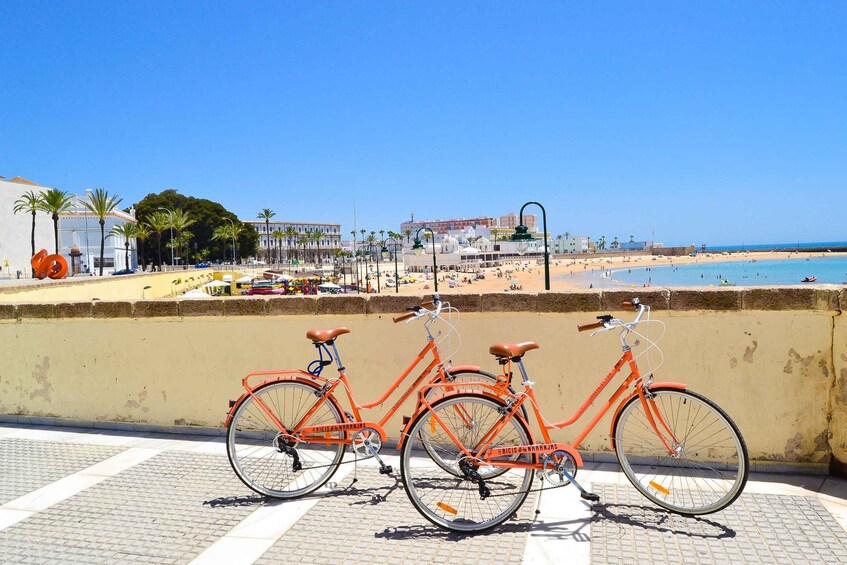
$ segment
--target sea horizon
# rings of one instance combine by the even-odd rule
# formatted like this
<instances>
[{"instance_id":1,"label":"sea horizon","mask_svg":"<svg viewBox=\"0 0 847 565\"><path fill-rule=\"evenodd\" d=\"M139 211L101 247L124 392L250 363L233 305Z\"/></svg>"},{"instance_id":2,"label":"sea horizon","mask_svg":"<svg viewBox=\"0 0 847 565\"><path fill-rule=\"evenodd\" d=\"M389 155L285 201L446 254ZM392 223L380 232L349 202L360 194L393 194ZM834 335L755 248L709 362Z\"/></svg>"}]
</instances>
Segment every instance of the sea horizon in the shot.
<instances>
[{"instance_id":1,"label":"sea horizon","mask_svg":"<svg viewBox=\"0 0 847 565\"><path fill-rule=\"evenodd\" d=\"M716 245L714 246L706 244L706 253L717 251L768 251L773 250L778 251L782 250L789 251L800 249L801 250L807 250L811 249L822 250L833 248L847 248L847 241L809 242L796 241L791 243L744 244L746 243L727 245ZM699 252L701 246L694 245Z\"/></svg>"}]
</instances>

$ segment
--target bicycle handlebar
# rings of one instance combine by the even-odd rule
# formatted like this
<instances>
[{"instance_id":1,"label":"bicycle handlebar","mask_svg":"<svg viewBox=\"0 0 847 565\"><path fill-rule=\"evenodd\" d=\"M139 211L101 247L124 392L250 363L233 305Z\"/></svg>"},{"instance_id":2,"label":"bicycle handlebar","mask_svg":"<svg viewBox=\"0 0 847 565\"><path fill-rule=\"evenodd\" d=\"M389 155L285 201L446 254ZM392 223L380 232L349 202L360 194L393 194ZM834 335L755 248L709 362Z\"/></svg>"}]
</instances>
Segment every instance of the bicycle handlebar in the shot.
<instances>
[{"instance_id":1,"label":"bicycle handlebar","mask_svg":"<svg viewBox=\"0 0 847 565\"><path fill-rule=\"evenodd\" d=\"M634 322L626 324L614 318L610 315L598 316L602 321L586 324L576 326L580 332L591 330L611 329L617 326L610 323L613 321L618 322L618 325L633 326L641 321L642 316L647 307L640 302L637 297L632 300L623 302L622 307L627 310L640 311Z\"/></svg>"},{"instance_id":2,"label":"bicycle handlebar","mask_svg":"<svg viewBox=\"0 0 847 565\"><path fill-rule=\"evenodd\" d=\"M422 315L420 310L427 310L437 306L439 307L436 312L440 311L441 300L436 297L435 299L421 303L419 306L411 307L408 312L393 317L393 322L396 323L403 322Z\"/></svg>"},{"instance_id":3,"label":"bicycle handlebar","mask_svg":"<svg viewBox=\"0 0 847 565\"><path fill-rule=\"evenodd\" d=\"M408 320L415 317L416 316L416 312L412 311L411 312L407 312L394 317L393 318L393 323L397 323Z\"/></svg>"}]
</instances>

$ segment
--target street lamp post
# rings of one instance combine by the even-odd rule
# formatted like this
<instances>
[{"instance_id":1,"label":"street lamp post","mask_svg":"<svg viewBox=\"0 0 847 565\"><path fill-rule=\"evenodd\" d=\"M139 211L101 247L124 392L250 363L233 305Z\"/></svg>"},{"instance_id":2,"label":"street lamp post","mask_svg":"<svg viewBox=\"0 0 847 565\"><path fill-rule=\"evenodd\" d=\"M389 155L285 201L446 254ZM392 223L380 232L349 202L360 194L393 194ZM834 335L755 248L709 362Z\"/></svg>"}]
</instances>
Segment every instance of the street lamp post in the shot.
<instances>
[{"instance_id":1,"label":"street lamp post","mask_svg":"<svg viewBox=\"0 0 847 565\"><path fill-rule=\"evenodd\" d=\"M543 206L537 202L532 201L526 203L521 207L519 215L519 223L510 239L513 241L528 241L533 239L531 234L528 233L528 227L523 222L523 211L527 205L534 204L540 207L542 211L543 225L544 254L545 270L545 290L550 290L549 257L547 242L547 237L546 212Z\"/></svg>"},{"instance_id":2,"label":"street lamp post","mask_svg":"<svg viewBox=\"0 0 847 565\"><path fill-rule=\"evenodd\" d=\"M171 261L172 271L174 268L174 250L173 229L172 212L170 209L163 207L159 207L156 209L166 211L169 213L170 233L171 256L172 256Z\"/></svg>"},{"instance_id":3,"label":"street lamp post","mask_svg":"<svg viewBox=\"0 0 847 565\"><path fill-rule=\"evenodd\" d=\"M236 259L236 242L234 222L232 219L228 218L223 218L225 219L231 223L232 227L233 250L233 268L235 267Z\"/></svg>"},{"instance_id":4,"label":"street lamp post","mask_svg":"<svg viewBox=\"0 0 847 565\"><path fill-rule=\"evenodd\" d=\"M399 277L397 261L397 242L392 236L383 240L382 245L381 254L383 258L387 260L389 256L389 253L386 247L386 242L391 239L393 248L395 271L394 275L395 281L395 292L399 294Z\"/></svg>"},{"instance_id":5,"label":"street lamp post","mask_svg":"<svg viewBox=\"0 0 847 565\"><path fill-rule=\"evenodd\" d=\"M434 278L434 289L437 294L438 290L437 267L435 248L435 233L430 227L422 227L417 230L415 237L415 241L412 248L416 255L421 255L424 251L424 247L421 242L419 235L422 230L429 231L432 237L433 272Z\"/></svg>"}]
</instances>

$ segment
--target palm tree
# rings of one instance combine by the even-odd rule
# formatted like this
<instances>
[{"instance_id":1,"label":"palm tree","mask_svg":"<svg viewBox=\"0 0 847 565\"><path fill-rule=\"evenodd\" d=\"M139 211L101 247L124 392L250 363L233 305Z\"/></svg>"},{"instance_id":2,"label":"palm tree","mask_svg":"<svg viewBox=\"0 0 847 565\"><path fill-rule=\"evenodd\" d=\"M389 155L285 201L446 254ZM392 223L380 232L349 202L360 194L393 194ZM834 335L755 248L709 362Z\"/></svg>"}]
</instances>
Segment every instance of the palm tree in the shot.
<instances>
[{"instance_id":1,"label":"palm tree","mask_svg":"<svg viewBox=\"0 0 847 565\"><path fill-rule=\"evenodd\" d=\"M298 234L297 230L292 226L287 226L284 232L286 240L287 240L286 257L290 265L290 252L293 242L296 241Z\"/></svg>"},{"instance_id":2,"label":"palm tree","mask_svg":"<svg viewBox=\"0 0 847 565\"><path fill-rule=\"evenodd\" d=\"M598 243L597 248L604 251L606 243L606 239L604 235L601 235L599 239L598 238Z\"/></svg>"},{"instance_id":3,"label":"palm tree","mask_svg":"<svg viewBox=\"0 0 847 565\"><path fill-rule=\"evenodd\" d=\"M408 229L404 231L405 236L407 240L407 243L410 243L410 237L412 233L412 229Z\"/></svg>"},{"instance_id":4,"label":"palm tree","mask_svg":"<svg viewBox=\"0 0 847 565\"><path fill-rule=\"evenodd\" d=\"M23 194L20 199L15 201L13 210L15 214L22 212L30 213L32 215L31 242L32 256L35 256L35 238L36 216L37 211L42 210L43 193L36 194L31 190ZM35 278L35 269L32 267L32 277Z\"/></svg>"},{"instance_id":5,"label":"palm tree","mask_svg":"<svg viewBox=\"0 0 847 565\"><path fill-rule=\"evenodd\" d=\"M276 229L270 234L277 243L276 248L277 253L276 262L281 262L281 249L282 241L285 237L285 233L280 229Z\"/></svg>"},{"instance_id":6,"label":"palm tree","mask_svg":"<svg viewBox=\"0 0 847 565\"><path fill-rule=\"evenodd\" d=\"M617 249L619 246L618 238L616 235L613 239L613 241L610 247L613 249Z\"/></svg>"},{"instance_id":7,"label":"palm tree","mask_svg":"<svg viewBox=\"0 0 847 565\"><path fill-rule=\"evenodd\" d=\"M629 243L634 243L634 235L629 235L630 239Z\"/></svg>"},{"instance_id":8,"label":"palm tree","mask_svg":"<svg viewBox=\"0 0 847 565\"><path fill-rule=\"evenodd\" d=\"M244 232L244 228L242 224L228 223L223 225L216 227L213 232L211 239L217 241L222 241L224 246L224 259L226 255L225 247L228 241L235 241ZM234 246L233 251L233 257L236 257L236 250Z\"/></svg>"},{"instance_id":9,"label":"palm tree","mask_svg":"<svg viewBox=\"0 0 847 565\"><path fill-rule=\"evenodd\" d=\"M152 234L151 228L147 224L141 223L135 224L135 232L134 237L139 241L139 261L141 264L142 270L146 270L146 263L144 253L144 243Z\"/></svg>"},{"instance_id":10,"label":"palm tree","mask_svg":"<svg viewBox=\"0 0 847 565\"><path fill-rule=\"evenodd\" d=\"M89 201L82 203L86 208L99 218L99 222L101 234L100 255L100 277L103 273L105 238L104 228L105 222L105 216L113 212L113 211L122 200L115 195L110 195L105 189L99 188L88 194Z\"/></svg>"},{"instance_id":11,"label":"palm tree","mask_svg":"<svg viewBox=\"0 0 847 565\"><path fill-rule=\"evenodd\" d=\"M299 236L297 240L297 244L301 246L302 249L301 262L305 262L306 252L306 246L310 243L310 239L308 235L304 234Z\"/></svg>"},{"instance_id":12,"label":"palm tree","mask_svg":"<svg viewBox=\"0 0 847 565\"><path fill-rule=\"evenodd\" d=\"M71 209L73 204L73 196L66 192L56 189L51 189L42 192L41 209L51 215L54 226L55 254L59 254L58 222L60 214Z\"/></svg>"},{"instance_id":13,"label":"palm tree","mask_svg":"<svg viewBox=\"0 0 847 565\"><path fill-rule=\"evenodd\" d=\"M268 208L264 208L258 215L257 218L265 220L266 227L265 231L265 235L267 239L266 257L266 261L270 264L270 250L271 246L270 241L270 237L269 223L270 219L276 215L274 211Z\"/></svg>"},{"instance_id":14,"label":"palm tree","mask_svg":"<svg viewBox=\"0 0 847 565\"><path fill-rule=\"evenodd\" d=\"M171 218L171 226L176 232L176 242L173 244L180 257L183 257L183 264L186 264L185 256L182 252L182 248L187 245L188 238L183 239L182 234L186 229L198 221L189 217L189 213L184 211L181 209L174 209Z\"/></svg>"},{"instance_id":15,"label":"palm tree","mask_svg":"<svg viewBox=\"0 0 847 565\"><path fill-rule=\"evenodd\" d=\"M137 237L136 225L130 222L126 222L126 223L115 226L111 229L107 237L123 238L125 249L125 257L126 269L130 269L129 254L129 249L131 240ZM101 266L102 264L102 258L101 260Z\"/></svg>"},{"instance_id":16,"label":"palm tree","mask_svg":"<svg viewBox=\"0 0 847 565\"><path fill-rule=\"evenodd\" d=\"M158 256L158 266L160 271L162 267L162 255L161 251L162 237L162 233L170 227L170 214L164 211L156 211L147 218L147 225L157 234Z\"/></svg>"}]
</instances>

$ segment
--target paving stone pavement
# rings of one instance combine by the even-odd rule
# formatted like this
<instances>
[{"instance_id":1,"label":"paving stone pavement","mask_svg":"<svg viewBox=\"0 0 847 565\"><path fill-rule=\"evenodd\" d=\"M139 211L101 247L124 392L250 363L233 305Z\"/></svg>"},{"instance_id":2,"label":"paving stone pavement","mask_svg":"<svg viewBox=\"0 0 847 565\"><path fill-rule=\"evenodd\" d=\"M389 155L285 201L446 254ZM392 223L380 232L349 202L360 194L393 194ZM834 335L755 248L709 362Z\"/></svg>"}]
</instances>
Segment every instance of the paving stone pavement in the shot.
<instances>
[{"instance_id":1,"label":"paving stone pavement","mask_svg":"<svg viewBox=\"0 0 847 565\"><path fill-rule=\"evenodd\" d=\"M188 563L262 504L262 497L254 496L233 476L226 459L219 456L177 452L164 452L0 532L0 555L9 562L24 563L28 560L38 563ZM85 451L90 446L67 446Z\"/></svg>"},{"instance_id":2,"label":"paving stone pavement","mask_svg":"<svg viewBox=\"0 0 847 565\"><path fill-rule=\"evenodd\" d=\"M847 563L847 481L830 477L801 475L752 475L744 494L734 505L721 512L696 519L673 515L654 507L628 484L615 464L588 463L579 473L580 481L602 495L601 504L589 505L571 488L554 489L528 498L517 519L492 532L472 537L438 530L414 510L396 478L379 475L372 460L358 464L353 485L353 465L344 465L334 479L338 486L295 501L269 501L253 493L236 478L228 464L223 438L0 424L0 563L66 564L173 563L245 565L260 564L379 563L518 563L548 565L552 563L729 563ZM384 459L398 469L397 456L388 449Z\"/></svg>"},{"instance_id":3,"label":"paving stone pavement","mask_svg":"<svg viewBox=\"0 0 847 565\"><path fill-rule=\"evenodd\" d=\"M64 443L47 441L37 442L15 438L0 439L0 452L2 456L0 470L0 504L4 504L26 494L123 451L124 448L94 445L72 445Z\"/></svg>"},{"instance_id":4,"label":"paving stone pavement","mask_svg":"<svg viewBox=\"0 0 847 565\"><path fill-rule=\"evenodd\" d=\"M722 564L736 562L771 564L776 563L820 564L847 563L847 534L815 497L768 494L742 494L737 501L725 510L700 517L690 517L673 514L651 505L637 491L626 485L598 484L593 486L603 502L594 506L591 527L591 564L620 563L668 564L685 563Z\"/></svg>"},{"instance_id":5,"label":"paving stone pavement","mask_svg":"<svg viewBox=\"0 0 847 565\"><path fill-rule=\"evenodd\" d=\"M451 563L463 565L504 564L521 564L534 512L536 495L531 494L520 510L517 519L511 520L493 534L470 536L447 532L434 526L418 513L408 500L396 471L394 476L380 475L374 467L358 470L355 483L350 475L278 540L256 563L262 565L302 563L300 556L307 554L310 565L328 565L348 563L403 565L413 556L418 563Z\"/></svg>"}]
</instances>

